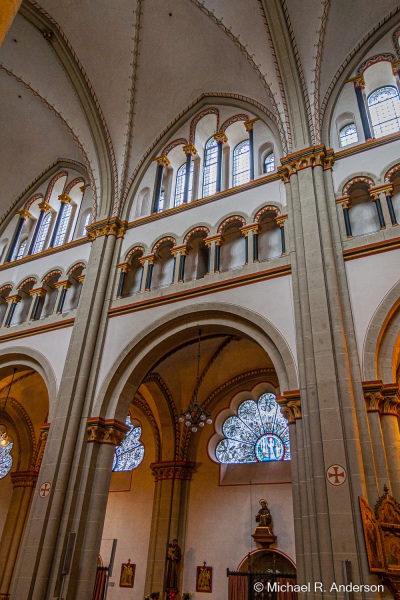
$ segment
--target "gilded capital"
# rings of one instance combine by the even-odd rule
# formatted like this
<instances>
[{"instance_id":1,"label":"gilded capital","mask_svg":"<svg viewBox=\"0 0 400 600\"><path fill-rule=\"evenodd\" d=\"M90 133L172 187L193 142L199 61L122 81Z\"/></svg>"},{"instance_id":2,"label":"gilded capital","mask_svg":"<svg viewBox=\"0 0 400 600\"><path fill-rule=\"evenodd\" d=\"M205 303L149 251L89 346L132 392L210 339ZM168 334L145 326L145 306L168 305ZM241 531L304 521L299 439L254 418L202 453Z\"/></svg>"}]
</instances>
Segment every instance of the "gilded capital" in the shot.
<instances>
[{"instance_id":1,"label":"gilded capital","mask_svg":"<svg viewBox=\"0 0 400 600\"><path fill-rule=\"evenodd\" d=\"M197 153L195 146L191 143L188 144L184 145L182 149L183 149L183 152L187 155L196 155Z\"/></svg>"},{"instance_id":2,"label":"gilded capital","mask_svg":"<svg viewBox=\"0 0 400 600\"><path fill-rule=\"evenodd\" d=\"M72 198L67 194L64 193L60 195L59 194L58 198L62 204L69 204L72 200Z\"/></svg>"},{"instance_id":3,"label":"gilded capital","mask_svg":"<svg viewBox=\"0 0 400 600\"><path fill-rule=\"evenodd\" d=\"M258 118L254 118L249 120L244 121L244 125L246 129L247 132L250 132L253 128L254 123L260 119Z\"/></svg>"},{"instance_id":4,"label":"gilded capital","mask_svg":"<svg viewBox=\"0 0 400 600\"><path fill-rule=\"evenodd\" d=\"M352 81L354 82L354 86L357 88L365 89L365 81L364 76L365 75L361 74L355 77L348 81Z\"/></svg>"},{"instance_id":5,"label":"gilded capital","mask_svg":"<svg viewBox=\"0 0 400 600\"><path fill-rule=\"evenodd\" d=\"M281 228L285 225L284 224L288 217L287 213L286 215L279 215L274 218L274 219L279 227Z\"/></svg>"},{"instance_id":6,"label":"gilded capital","mask_svg":"<svg viewBox=\"0 0 400 600\"><path fill-rule=\"evenodd\" d=\"M88 240L93 241L100 237L111 235L113 235L118 238L123 238L128 225L127 221L121 221L115 217L110 219L97 222L91 224L86 228Z\"/></svg>"},{"instance_id":7,"label":"gilded capital","mask_svg":"<svg viewBox=\"0 0 400 600\"><path fill-rule=\"evenodd\" d=\"M398 414L400 403L400 394L399 387L395 382L390 384L385 384L382 389L383 401L381 408L381 415L389 415L398 416Z\"/></svg>"},{"instance_id":8,"label":"gilded capital","mask_svg":"<svg viewBox=\"0 0 400 600\"><path fill-rule=\"evenodd\" d=\"M186 255L188 251L188 246L184 244L182 245L173 247L172 249L171 247L171 253L174 257L175 256L179 253L182 256L186 256Z\"/></svg>"},{"instance_id":9,"label":"gilded capital","mask_svg":"<svg viewBox=\"0 0 400 600\"><path fill-rule=\"evenodd\" d=\"M394 76L395 76L399 73L400 69L400 59L396 60L391 63L392 65L392 71Z\"/></svg>"},{"instance_id":10,"label":"gilded capital","mask_svg":"<svg viewBox=\"0 0 400 600\"><path fill-rule=\"evenodd\" d=\"M125 262L117 265L117 268L121 270L122 273L126 273L130 271L131 270L131 266L129 262Z\"/></svg>"},{"instance_id":11,"label":"gilded capital","mask_svg":"<svg viewBox=\"0 0 400 600\"><path fill-rule=\"evenodd\" d=\"M156 482L160 480L174 480L172 479L189 480L192 478L192 473L195 466L194 462L180 460L176 461L164 461L156 463L152 463L150 466Z\"/></svg>"},{"instance_id":12,"label":"gilded capital","mask_svg":"<svg viewBox=\"0 0 400 600\"><path fill-rule=\"evenodd\" d=\"M28 210L24 209L23 209L16 212L16 215L18 215L23 219L25 220L30 218L32 216L30 212Z\"/></svg>"},{"instance_id":13,"label":"gilded capital","mask_svg":"<svg viewBox=\"0 0 400 600\"><path fill-rule=\"evenodd\" d=\"M227 143L228 139L225 133L225 132L222 131L215 133L213 137L216 142L222 142L222 144L223 144Z\"/></svg>"},{"instance_id":14,"label":"gilded capital","mask_svg":"<svg viewBox=\"0 0 400 600\"><path fill-rule=\"evenodd\" d=\"M87 425L88 443L93 442L117 446L124 440L126 434L129 430L129 426L115 419L110 419L106 420L101 417L95 417L87 419Z\"/></svg>"},{"instance_id":15,"label":"gilded capital","mask_svg":"<svg viewBox=\"0 0 400 600\"><path fill-rule=\"evenodd\" d=\"M302 418L300 392L297 390L294 391L289 391L285 392L283 396L277 397L276 400L280 407L281 411L283 415L287 420L289 424L294 424L297 420Z\"/></svg>"},{"instance_id":16,"label":"gilded capital","mask_svg":"<svg viewBox=\"0 0 400 600\"><path fill-rule=\"evenodd\" d=\"M79 188L82 193L82 195L89 186L90 188L90 184L85 184L81 186L79 187L81 188Z\"/></svg>"},{"instance_id":17,"label":"gilded capital","mask_svg":"<svg viewBox=\"0 0 400 600\"><path fill-rule=\"evenodd\" d=\"M41 298L43 298L46 294L46 289L43 287L39 287L41 288L35 288L29 291L29 293L31 296L35 296L35 295Z\"/></svg>"},{"instance_id":18,"label":"gilded capital","mask_svg":"<svg viewBox=\"0 0 400 600\"><path fill-rule=\"evenodd\" d=\"M166 155L163 154L159 156L154 158L153 160L157 162L159 166L168 167L170 164L170 162Z\"/></svg>"},{"instance_id":19,"label":"gilded capital","mask_svg":"<svg viewBox=\"0 0 400 600\"><path fill-rule=\"evenodd\" d=\"M51 208L50 204L49 204L45 201L44 201L40 203L39 202L38 206L41 212L47 212L52 209Z\"/></svg>"},{"instance_id":20,"label":"gilded capital","mask_svg":"<svg viewBox=\"0 0 400 600\"><path fill-rule=\"evenodd\" d=\"M140 264L144 267L145 263L147 262L150 264L154 264L155 256L154 254L150 254L148 255L142 256L139 260Z\"/></svg>"}]
</instances>

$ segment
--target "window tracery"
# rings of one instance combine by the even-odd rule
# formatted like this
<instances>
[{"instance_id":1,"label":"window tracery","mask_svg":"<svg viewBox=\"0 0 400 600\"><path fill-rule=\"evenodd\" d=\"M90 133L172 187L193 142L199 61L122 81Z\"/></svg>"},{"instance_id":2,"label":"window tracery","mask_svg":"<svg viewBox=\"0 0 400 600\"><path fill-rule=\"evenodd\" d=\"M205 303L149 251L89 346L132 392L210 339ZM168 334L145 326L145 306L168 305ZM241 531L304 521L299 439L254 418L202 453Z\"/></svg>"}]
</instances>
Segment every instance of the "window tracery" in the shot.
<instances>
[{"instance_id":1,"label":"window tracery","mask_svg":"<svg viewBox=\"0 0 400 600\"><path fill-rule=\"evenodd\" d=\"M250 149L249 140L244 140L235 147L233 154L233 187L246 183L250 180Z\"/></svg>"},{"instance_id":2,"label":"window tracery","mask_svg":"<svg viewBox=\"0 0 400 600\"><path fill-rule=\"evenodd\" d=\"M136 426L132 423L129 414L126 419L126 425L130 428L120 446L116 447L114 457L112 471L117 472L130 471L138 467L142 461L144 456L144 447L140 440L142 430L140 426Z\"/></svg>"},{"instance_id":3,"label":"window tracery","mask_svg":"<svg viewBox=\"0 0 400 600\"><path fill-rule=\"evenodd\" d=\"M0 445L0 479L4 478L11 470L13 460L11 455L11 451L14 444L10 441L4 446Z\"/></svg>"},{"instance_id":4,"label":"window tracery","mask_svg":"<svg viewBox=\"0 0 400 600\"><path fill-rule=\"evenodd\" d=\"M228 417L223 423L222 430L225 437L217 444L215 454L218 461L224 464L236 464L290 460L289 428L286 420L281 413L280 408L276 401L276 396L271 393L263 393L257 402L251 399L243 401L238 408L237 415Z\"/></svg>"}]
</instances>

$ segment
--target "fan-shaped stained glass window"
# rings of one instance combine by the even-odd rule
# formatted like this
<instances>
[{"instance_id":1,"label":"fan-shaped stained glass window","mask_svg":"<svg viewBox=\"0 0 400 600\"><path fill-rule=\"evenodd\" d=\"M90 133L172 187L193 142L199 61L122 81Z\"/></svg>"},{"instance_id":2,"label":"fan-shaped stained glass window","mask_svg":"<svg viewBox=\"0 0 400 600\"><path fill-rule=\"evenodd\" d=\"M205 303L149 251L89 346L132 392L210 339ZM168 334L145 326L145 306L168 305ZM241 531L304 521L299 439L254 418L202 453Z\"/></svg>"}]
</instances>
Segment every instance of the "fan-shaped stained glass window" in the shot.
<instances>
[{"instance_id":1,"label":"fan-shaped stained glass window","mask_svg":"<svg viewBox=\"0 0 400 600\"><path fill-rule=\"evenodd\" d=\"M356 127L354 123L350 123L341 128L339 134L340 142L340 146L343 147L358 142L358 136Z\"/></svg>"},{"instance_id":2,"label":"fan-shaped stained glass window","mask_svg":"<svg viewBox=\"0 0 400 600\"><path fill-rule=\"evenodd\" d=\"M216 458L221 463L251 463L286 460L290 460L289 428L286 420L281 413L280 408L276 401L276 395L269 393L262 394L257 402L253 400L246 400L238 406L237 416L228 417L223 424L222 430L225 437L216 446Z\"/></svg>"},{"instance_id":3,"label":"fan-shaped stained glass window","mask_svg":"<svg viewBox=\"0 0 400 600\"><path fill-rule=\"evenodd\" d=\"M129 415L126 420L126 424L130 429L127 433L125 438L120 446L116 447L114 457L112 471L130 471L138 467L142 461L144 456L144 446L140 441L140 437L142 432L141 427L133 425Z\"/></svg>"},{"instance_id":4,"label":"fan-shaped stained glass window","mask_svg":"<svg viewBox=\"0 0 400 600\"><path fill-rule=\"evenodd\" d=\"M13 444L10 440L6 446L0 446L0 479L4 478L9 472L11 468L13 460L12 461L11 451Z\"/></svg>"},{"instance_id":5,"label":"fan-shaped stained glass window","mask_svg":"<svg viewBox=\"0 0 400 600\"><path fill-rule=\"evenodd\" d=\"M250 180L250 149L249 140L244 140L238 144L235 148L233 152L233 186L237 186L246 183Z\"/></svg>"},{"instance_id":6,"label":"fan-shaped stained glass window","mask_svg":"<svg viewBox=\"0 0 400 600\"><path fill-rule=\"evenodd\" d=\"M400 102L398 90L392 86L387 86L377 89L368 96L368 105L371 117L375 137L379 137L400 131Z\"/></svg>"}]
</instances>

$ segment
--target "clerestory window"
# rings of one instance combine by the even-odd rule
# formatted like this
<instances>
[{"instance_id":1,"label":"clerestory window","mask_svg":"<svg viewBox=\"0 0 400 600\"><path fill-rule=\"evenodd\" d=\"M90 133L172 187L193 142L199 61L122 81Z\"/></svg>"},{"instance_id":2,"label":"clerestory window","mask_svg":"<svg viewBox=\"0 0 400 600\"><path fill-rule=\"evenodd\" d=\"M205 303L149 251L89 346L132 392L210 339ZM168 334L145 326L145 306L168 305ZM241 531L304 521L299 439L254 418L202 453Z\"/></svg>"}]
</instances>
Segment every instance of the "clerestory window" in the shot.
<instances>
[{"instance_id":1,"label":"clerestory window","mask_svg":"<svg viewBox=\"0 0 400 600\"><path fill-rule=\"evenodd\" d=\"M61 221L59 225L56 237L54 244L55 247L60 246L65 242L65 238L72 210L72 205L69 203L65 205L62 216Z\"/></svg>"},{"instance_id":2,"label":"clerestory window","mask_svg":"<svg viewBox=\"0 0 400 600\"><path fill-rule=\"evenodd\" d=\"M178 206L183 204L186 173L186 163L178 168L176 179L175 193L174 206ZM193 182L193 160L191 163L189 180L188 201L190 201L191 197Z\"/></svg>"},{"instance_id":3,"label":"clerestory window","mask_svg":"<svg viewBox=\"0 0 400 600\"><path fill-rule=\"evenodd\" d=\"M343 147L358 142L358 136L356 127L354 123L350 123L341 128L339 134L340 146Z\"/></svg>"},{"instance_id":4,"label":"clerestory window","mask_svg":"<svg viewBox=\"0 0 400 600\"><path fill-rule=\"evenodd\" d=\"M216 193L217 176L218 154L218 147L217 143L213 137L210 137L205 146L203 181L203 197L211 196Z\"/></svg>"},{"instance_id":5,"label":"clerestory window","mask_svg":"<svg viewBox=\"0 0 400 600\"><path fill-rule=\"evenodd\" d=\"M393 86L386 86L373 91L368 97L368 105L374 132L374 136L377 138L400 131L400 102L398 90Z\"/></svg>"},{"instance_id":6,"label":"clerestory window","mask_svg":"<svg viewBox=\"0 0 400 600\"><path fill-rule=\"evenodd\" d=\"M264 173L270 173L274 171L275 169L275 162L274 155L271 151L271 153L267 155L264 161Z\"/></svg>"},{"instance_id":7,"label":"clerestory window","mask_svg":"<svg viewBox=\"0 0 400 600\"><path fill-rule=\"evenodd\" d=\"M246 183L250 180L250 148L248 140L244 140L238 144L235 148L233 152L233 187Z\"/></svg>"},{"instance_id":8,"label":"clerestory window","mask_svg":"<svg viewBox=\"0 0 400 600\"><path fill-rule=\"evenodd\" d=\"M52 215L49 212L45 214L33 249L33 254L39 253L43 250L49 229Z\"/></svg>"}]
</instances>

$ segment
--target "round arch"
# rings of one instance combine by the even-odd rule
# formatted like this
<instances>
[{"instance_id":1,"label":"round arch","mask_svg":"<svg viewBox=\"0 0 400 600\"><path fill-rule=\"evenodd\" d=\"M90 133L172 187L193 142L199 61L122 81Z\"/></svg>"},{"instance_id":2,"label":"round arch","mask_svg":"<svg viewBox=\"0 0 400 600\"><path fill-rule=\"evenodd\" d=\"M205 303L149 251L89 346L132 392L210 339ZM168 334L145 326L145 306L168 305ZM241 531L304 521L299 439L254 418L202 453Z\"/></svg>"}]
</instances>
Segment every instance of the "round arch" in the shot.
<instances>
[{"instance_id":1,"label":"round arch","mask_svg":"<svg viewBox=\"0 0 400 600\"><path fill-rule=\"evenodd\" d=\"M189 340L200 327L204 333L211 332L231 333L253 340L268 354L275 368L281 390L298 389L297 372L294 357L285 339L272 323L258 314L246 309L226 304L212 304L202 303L195 306L190 306L175 310L169 316L168 321L164 316L146 328L123 349L109 370L100 388L98 398L92 412L93 416L123 420L126 414L131 399L148 372L150 367L176 346L177 342Z\"/></svg>"}]
</instances>

